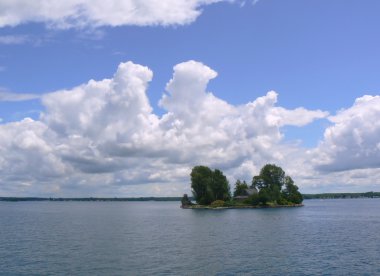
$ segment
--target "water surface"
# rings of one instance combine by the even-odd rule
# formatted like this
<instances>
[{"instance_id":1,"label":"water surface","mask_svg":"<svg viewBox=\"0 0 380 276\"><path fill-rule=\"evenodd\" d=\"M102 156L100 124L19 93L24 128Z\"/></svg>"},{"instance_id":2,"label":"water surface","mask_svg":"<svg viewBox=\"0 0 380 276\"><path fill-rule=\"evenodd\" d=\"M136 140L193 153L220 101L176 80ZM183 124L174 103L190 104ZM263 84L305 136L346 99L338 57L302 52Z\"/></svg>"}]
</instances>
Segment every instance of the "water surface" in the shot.
<instances>
[{"instance_id":1,"label":"water surface","mask_svg":"<svg viewBox=\"0 0 380 276\"><path fill-rule=\"evenodd\" d=\"M346 199L344 200L307 200L302 208L267 209L181 210L178 202L0 202L0 275L237 275L380 275L380 199Z\"/></svg>"}]
</instances>

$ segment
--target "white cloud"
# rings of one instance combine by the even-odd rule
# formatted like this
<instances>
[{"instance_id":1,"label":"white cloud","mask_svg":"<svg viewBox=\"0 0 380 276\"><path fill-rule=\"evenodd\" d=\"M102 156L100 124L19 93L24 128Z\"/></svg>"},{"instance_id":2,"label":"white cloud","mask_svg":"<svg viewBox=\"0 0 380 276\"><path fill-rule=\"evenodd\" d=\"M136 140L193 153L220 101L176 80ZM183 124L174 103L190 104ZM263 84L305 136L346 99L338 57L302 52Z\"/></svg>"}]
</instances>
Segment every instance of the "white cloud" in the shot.
<instances>
[{"instance_id":1,"label":"white cloud","mask_svg":"<svg viewBox=\"0 0 380 276\"><path fill-rule=\"evenodd\" d=\"M1 87L0 90L0 102L4 101L13 102L20 101L24 101L29 100L36 99L40 98L40 95L33 94L29 94L15 93L9 92L5 90L1 90Z\"/></svg>"},{"instance_id":2,"label":"white cloud","mask_svg":"<svg viewBox=\"0 0 380 276\"><path fill-rule=\"evenodd\" d=\"M260 0L253 0L249 1L245 0L240 0L236 3L238 3L240 7L244 7L247 3L248 2L253 6L257 4L259 1Z\"/></svg>"},{"instance_id":3,"label":"white cloud","mask_svg":"<svg viewBox=\"0 0 380 276\"><path fill-rule=\"evenodd\" d=\"M29 37L26 35L4 35L0 36L0 44L10 45L21 44L25 43L25 42L29 41Z\"/></svg>"},{"instance_id":4,"label":"white cloud","mask_svg":"<svg viewBox=\"0 0 380 276\"><path fill-rule=\"evenodd\" d=\"M328 118L334 124L325 130L324 139L316 150L311 153L315 155L313 161L317 169L324 171L341 171L357 169L380 168L380 121L377 119L380 118L380 96L372 96L366 95L357 99L352 107L341 111L336 115Z\"/></svg>"},{"instance_id":5,"label":"white cloud","mask_svg":"<svg viewBox=\"0 0 380 276\"><path fill-rule=\"evenodd\" d=\"M87 83L74 88L44 95L41 100L46 109L38 122L29 119L19 122L0 125L0 192L10 194L15 191L26 194L38 193L80 196L99 195L136 195L137 191L153 194L178 195L188 190L188 176L192 165L203 164L223 169L231 178L244 178L248 180L264 163L271 162L286 164L289 159L295 164L301 151L294 146L282 144L281 127L287 125L301 126L328 115L320 110L313 111L302 108L291 110L276 106L278 94L273 91L244 105L234 106L220 99L206 90L208 82L217 76L216 72L202 63L189 61L175 65L173 77L166 86L167 93L161 98L160 105L167 111L161 118L154 114L146 93L153 74L149 68L129 62L120 64L113 77L99 81L91 80ZM291 170L293 165L286 165Z\"/></svg>"},{"instance_id":6,"label":"white cloud","mask_svg":"<svg viewBox=\"0 0 380 276\"><path fill-rule=\"evenodd\" d=\"M200 15L204 6L223 1L224 0L146 0L142 1L126 0L125 1L115 0L104 1L98 0L79 0L51 1L37 0L33 1L21 0L15 1L4 1L0 2L0 27L17 25L30 22L42 22L53 28L89 27L135 25L141 26L156 25L182 25L191 23Z\"/></svg>"},{"instance_id":7,"label":"white cloud","mask_svg":"<svg viewBox=\"0 0 380 276\"><path fill-rule=\"evenodd\" d=\"M27 118L22 121L0 125L0 191L3 195L7 191L14 192L16 195L26 190L33 193L42 189L45 193L51 188L50 184L54 182L57 178L64 177L66 170L64 165L54 151L53 145L51 142L54 138L54 133L50 132L46 124Z\"/></svg>"}]
</instances>

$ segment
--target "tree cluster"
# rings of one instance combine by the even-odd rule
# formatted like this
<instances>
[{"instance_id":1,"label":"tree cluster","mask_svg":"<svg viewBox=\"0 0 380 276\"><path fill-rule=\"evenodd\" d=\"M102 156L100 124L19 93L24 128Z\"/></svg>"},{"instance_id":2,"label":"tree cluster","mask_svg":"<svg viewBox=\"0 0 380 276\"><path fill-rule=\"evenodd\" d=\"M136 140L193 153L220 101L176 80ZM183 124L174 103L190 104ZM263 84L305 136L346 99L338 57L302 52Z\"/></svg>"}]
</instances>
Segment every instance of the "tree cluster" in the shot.
<instances>
[{"instance_id":1,"label":"tree cluster","mask_svg":"<svg viewBox=\"0 0 380 276\"><path fill-rule=\"evenodd\" d=\"M181 200L181 207L184 207L182 208L189 206L193 205L193 204L190 199L189 199L187 194L184 194Z\"/></svg>"},{"instance_id":2,"label":"tree cluster","mask_svg":"<svg viewBox=\"0 0 380 276\"><path fill-rule=\"evenodd\" d=\"M246 182L244 181L242 182L238 179L235 184L235 187L233 195L234 197L239 196L244 196L248 195L247 192L248 186Z\"/></svg>"},{"instance_id":3,"label":"tree cluster","mask_svg":"<svg viewBox=\"0 0 380 276\"><path fill-rule=\"evenodd\" d=\"M252 182L252 186L259 190L258 194L252 196L249 200L251 204L256 205L260 204L265 205L271 203L276 205L299 204L303 202L303 198L297 187L291 177L286 175L282 168L277 166L273 164L266 164L261 170L259 175L253 177Z\"/></svg>"},{"instance_id":4,"label":"tree cluster","mask_svg":"<svg viewBox=\"0 0 380 276\"><path fill-rule=\"evenodd\" d=\"M191 176L191 186L194 198L198 203L204 205L208 205L217 200L221 200L225 201L230 200L231 196L230 191L230 187L227 179L221 171L217 169L213 170L205 166L196 166L192 169Z\"/></svg>"},{"instance_id":5,"label":"tree cluster","mask_svg":"<svg viewBox=\"0 0 380 276\"><path fill-rule=\"evenodd\" d=\"M248 184L244 181L237 180L234 191L233 196L247 196L245 203L251 205L285 205L298 204L302 203L303 198L297 187L291 177L286 175L282 168L272 164L266 164L261 170L259 175L253 177L251 187L259 191L254 194L248 196L248 189ZM216 200L227 201L231 199L230 187L227 179L223 172L217 169L213 170L205 166L196 166L192 169L191 176L191 187L194 198L198 204L205 205L209 205ZM232 200L229 204L235 204ZM186 201L188 200L186 195Z\"/></svg>"}]
</instances>

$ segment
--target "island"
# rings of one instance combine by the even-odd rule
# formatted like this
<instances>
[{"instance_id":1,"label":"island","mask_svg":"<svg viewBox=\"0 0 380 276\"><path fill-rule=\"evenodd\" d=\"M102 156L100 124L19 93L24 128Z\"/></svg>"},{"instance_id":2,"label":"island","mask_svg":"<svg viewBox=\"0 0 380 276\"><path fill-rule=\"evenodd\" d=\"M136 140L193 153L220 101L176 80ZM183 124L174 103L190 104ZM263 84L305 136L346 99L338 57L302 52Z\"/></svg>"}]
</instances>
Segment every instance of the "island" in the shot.
<instances>
[{"instance_id":1,"label":"island","mask_svg":"<svg viewBox=\"0 0 380 276\"><path fill-rule=\"evenodd\" d=\"M221 170L217 169L213 170L206 166L194 166L190 174L191 180L191 189L195 203L191 201L187 194L184 194L181 200L181 208L186 209L225 209L240 208L244 209L249 208L268 208L291 207L302 207L303 198L297 187L291 177L287 175L282 168L273 164L266 164L260 171L259 175L253 176L250 187L245 181L237 180L235 184L233 195L231 195L230 186L228 180Z\"/></svg>"}]
</instances>

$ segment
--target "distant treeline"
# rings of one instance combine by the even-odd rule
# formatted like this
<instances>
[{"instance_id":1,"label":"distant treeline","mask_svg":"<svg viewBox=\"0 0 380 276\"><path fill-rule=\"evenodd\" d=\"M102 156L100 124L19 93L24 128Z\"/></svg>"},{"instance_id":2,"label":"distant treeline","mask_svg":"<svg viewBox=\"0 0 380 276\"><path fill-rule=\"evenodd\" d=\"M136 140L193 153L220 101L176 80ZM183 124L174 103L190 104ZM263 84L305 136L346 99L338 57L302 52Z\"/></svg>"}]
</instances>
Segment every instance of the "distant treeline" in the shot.
<instances>
[{"instance_id":1,"label":"distant treeline","mask_svg":"<svg viewBox=\"0 0 380 276\"><path fill-rule=\"evenodd\" d=\"M116 198L118 197L110 198L91 197L85 198L56 198L48 197L50 198L40 197L0 197L0 201L180 201L182 197L147 197L125 198Z\"/></svg>"},{"instance_id":2,"label":"distant treeline","mask_svg":"<svg viewBox=\"0 0 380 276\"><path fill-rule=\"evenodd\" d=\"M306 199L335 199L354 198L380 198L380 192L367 192L363 193L333 193L313 194L303 194L303 198Z\"/></svg>"},{"instance_id":3,"label":"distant treeline","mask_svg":"<svg viewBox=\"0 0 380 276\"><path fill-rule=\"evenodd\" d=\"M116 201L120 202L125 201L181 201L181 197L142 197L124 198L112 197L114 198L102 197L91 197L75 198L71 198L35 197L0 197L0 201L62 201ZM311 194L304 194L302 195L304 199L333 199L356 198L380 198L380 192L367 192L363 193L333 193ZM190 200L195 200L191 197L189 197Z\"/></svg>"}]
</instances>

